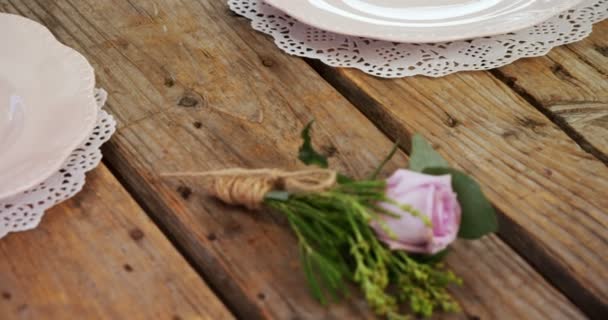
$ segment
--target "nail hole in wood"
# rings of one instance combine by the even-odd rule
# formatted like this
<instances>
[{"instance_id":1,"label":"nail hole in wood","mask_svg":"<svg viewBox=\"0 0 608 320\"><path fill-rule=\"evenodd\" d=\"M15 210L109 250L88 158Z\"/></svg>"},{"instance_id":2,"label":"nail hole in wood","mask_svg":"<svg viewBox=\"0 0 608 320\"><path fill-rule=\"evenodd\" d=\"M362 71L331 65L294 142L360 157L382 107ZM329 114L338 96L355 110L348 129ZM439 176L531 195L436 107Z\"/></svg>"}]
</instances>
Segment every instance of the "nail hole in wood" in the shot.
<instances>
[{"instance_id":1,"label":"nail hole in wood","mask_svg":"<svg viewBox=\"0 0 608 320\"><path fill-rule=\"evenodd\" d=\"M450 115L451 114L446 113L447 118L446 118L445 122L448 127L453 128L459 125L459 121Z\"/></svg>"},{"instance_id":2,"label":"nail hole in wood","mask_svg":"<svg viewBox=\"0 0 608 320\"><path fill-rule=\"evenodd\" d=\"M192 193L192 189L186 186L179 186L177 189L177 191L184 200L188 200Z\"/></svg>"},{"instance_id":3,"label":"nail hole in wood","mask_svg":"<svg viewBox=\"0 0 608 320\"><path fill-rule=\"evenodd\" d=\"M130 237L134 240L137 241L141 240L144 236L144 235L143 231L138 228L134 228L136 229L132 229L129 233Z\"/></svg>"},{"instance_id":4,"label":"nail hole in wood","mask_svg":"<svg viewBox=\"0 0 608 320\"><path fill-rule=\"evenodd\" d=\"M274 61L271 59L267 58L263 58L262 61L263 66L267 67L271 67L274 66Z\"/></svg>"},{"instance_id":5,"label":"nail hole in wood","mask_svg":"<svg viewBox=\"0 0 608 320\"><path fill-rule=\"evenodd\" d=\"M190 108L196 107L199 103L199 102L195 97L189 96L184 96L179 100L178 105L183 107Z\"/></svg>"},{"instance_id":6,"label":"nail hole in wood","mask_svg":"<svg viewBox=\"0 0 608 320\"><path fill-rule=\"evenodd\" d=\"M165 86L170 88L174 86L175 85L175 81L172 77L168 77L166 78L165 79L164 84Z\"/></svg>"}]
</instances>

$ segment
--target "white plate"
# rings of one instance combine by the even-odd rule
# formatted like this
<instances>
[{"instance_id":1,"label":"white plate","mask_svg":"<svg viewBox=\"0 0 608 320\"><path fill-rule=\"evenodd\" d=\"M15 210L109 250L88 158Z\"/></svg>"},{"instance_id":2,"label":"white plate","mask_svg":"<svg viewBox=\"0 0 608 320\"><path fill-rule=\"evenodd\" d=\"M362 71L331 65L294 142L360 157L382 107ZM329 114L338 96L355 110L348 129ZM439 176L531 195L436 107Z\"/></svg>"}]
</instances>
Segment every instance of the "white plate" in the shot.
<instances>
[{"instance_id":1,"label":"white plate","mask_svg":"<svg viewBox=\"0 0 608 320\"><path fill-rule=\"evenodd\" d=\"M583 0L264 0L269 4L289 14L300 21L321 29L337 33L397 42L425 43L461 40L506 33L523 29L544 21L559 13L574 7Z\"/></svg>"},{"instance_id":2,"label":"white plate","mask_svg":"<svg viewBox=\"0 0 608 320\"><path fill-rule=\"evenodd\" d=\"M8 14L0 14L0 199L6 198L28 189L43 181L57 171L73 150L84 140L94 127L98 110L94 98L94 71L86 59L75 51L59 43L44 26L25 18Z\"/></svg>"}]
</instances>

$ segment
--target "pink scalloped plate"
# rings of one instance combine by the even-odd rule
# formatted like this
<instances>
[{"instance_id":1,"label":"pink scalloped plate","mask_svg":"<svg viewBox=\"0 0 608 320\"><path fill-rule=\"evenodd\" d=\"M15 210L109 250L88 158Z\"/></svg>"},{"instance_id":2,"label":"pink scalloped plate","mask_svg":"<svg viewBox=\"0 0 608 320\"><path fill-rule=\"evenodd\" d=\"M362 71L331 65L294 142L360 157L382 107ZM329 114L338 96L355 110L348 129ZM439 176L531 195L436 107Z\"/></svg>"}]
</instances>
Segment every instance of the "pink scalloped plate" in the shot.
<instances>
[{"instance_id":1,"label":"pink scalloped plate","mask_svg":"<svg viewBox=\"0 0 608 320\"><path fill-rule=\"evenodd\" d=\"M530 27L548 19L579 4L583 0L263 0L267 3L285 12L302 22L320 29L342 34L396 42L415 43L430 43L470 39L512 32Z\"/></svg>"},{"instance_id":2,"label":"pink scalloped plate","mask_svg":"<svg viewBox=\"0 0 608 320\"><path fill-rule=\"evenodd\" d=\"M82 55L58 42L48 29L36 22L16 15L0 13L0 101L0 199L4 199L24 191L43 181L58 170L71 153L87 136L94 128L98 111L93 92L95 81L93 68Z\"/></svg>"}]
</instances>

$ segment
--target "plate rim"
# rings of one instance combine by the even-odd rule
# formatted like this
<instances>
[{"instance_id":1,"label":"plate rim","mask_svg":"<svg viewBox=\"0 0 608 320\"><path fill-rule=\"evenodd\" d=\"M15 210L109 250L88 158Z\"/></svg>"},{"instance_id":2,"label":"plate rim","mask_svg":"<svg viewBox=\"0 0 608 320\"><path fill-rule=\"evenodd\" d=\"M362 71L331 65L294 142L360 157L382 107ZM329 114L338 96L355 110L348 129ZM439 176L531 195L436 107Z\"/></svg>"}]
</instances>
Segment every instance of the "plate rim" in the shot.
<instances>
[{"instance_id":1,"label":"plate rim","mask_svg":"<svg viewBox=\"0 0 608 320\"><path fill-rule=\"evenodd\" d=\"M515 32L532 27L547 20L560 13L575 7L585 0L574 0L564 1L561 5L552 7L537 14L535 19L530 19L526 22L507 28L496 30L486 28L482 31L447 35L436 34L432 35L416 35L415 32L407 33L403 32L384 34L374 34L363 31L352 30L343 28L335 24L315 18L314 15L307 14L303 11L294 12L289 9L289 5L294 0L260 0L265 3L289 15L299 21L315 28L339 34L378 40L402 43L437 43L464 40L493 36ZM416 30L412 26L412 31Z\"/></svg>"},{"instance_id":2,"label":"plate rim","mask_svg":"<svg viewBox=\"0 0 608 320\"><path fill-rule=\"evenodd\" d=\"M17 183L13 186L4 190L0 186L0 199L8 199L28 190L32 189L58 171L76 148L87 139L89 135L95 127L98 113L98 107L96 102L94 93L95 83L95 74L93 66L88 61L81 53L70 47L65 45L58 40L47 27L38 22L20 15L9 13L0 13L0 20L4 17L15 20L17 24L26 25L30 28L35 29L41 34L39 40L47 41L50 44L55 45L57 49L65 51L69 58L70 63L76 66L80 73L79 83L80 83L79 89L86 93L88 102L81 107L89 111L83 119L82 130L71 139L62 144L62 147L57 149L56 154L52 155L49 160L45 162L43 173L23 179L23 182Z\"/></svg>"}]
</instances>

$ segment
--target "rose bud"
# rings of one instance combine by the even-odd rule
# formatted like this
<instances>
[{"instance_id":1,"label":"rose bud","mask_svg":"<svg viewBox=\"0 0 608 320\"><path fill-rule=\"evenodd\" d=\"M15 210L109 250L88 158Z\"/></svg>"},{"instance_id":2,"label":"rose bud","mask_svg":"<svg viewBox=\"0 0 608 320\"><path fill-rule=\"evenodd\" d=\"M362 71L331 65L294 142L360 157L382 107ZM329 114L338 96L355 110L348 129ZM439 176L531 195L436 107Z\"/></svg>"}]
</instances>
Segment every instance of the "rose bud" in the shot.
<instances>
[{"instance_id":1,"label":"rose bud","mask_svg":"<svg viewBox=\"0 0 608 320\"><path fill-rule=\"evenodd\" d=\"M392 176L387 179L387 188L386 195L392 201L380 203L380 207L389 213L380 215L380 221L376 221L371 224L382 242L386 243L392 250L403 250L411 253L434 254L443 250L456 239L459 230L461 218L461 208L457 198L457 194L452 190L451 175L437 176L428 175L406 170L397 170Z\"/></svg>"}]
</instances>

